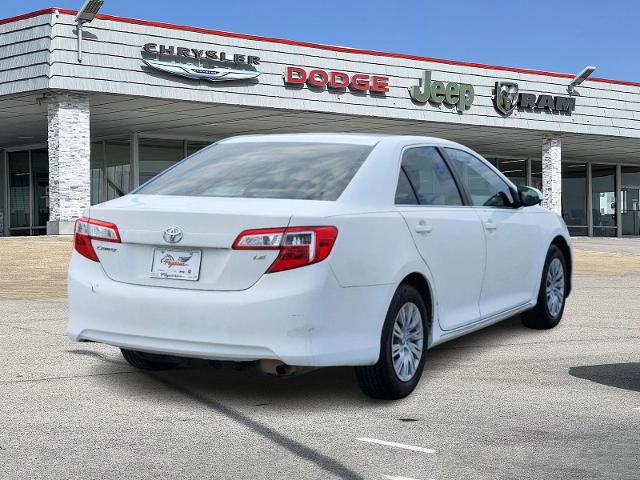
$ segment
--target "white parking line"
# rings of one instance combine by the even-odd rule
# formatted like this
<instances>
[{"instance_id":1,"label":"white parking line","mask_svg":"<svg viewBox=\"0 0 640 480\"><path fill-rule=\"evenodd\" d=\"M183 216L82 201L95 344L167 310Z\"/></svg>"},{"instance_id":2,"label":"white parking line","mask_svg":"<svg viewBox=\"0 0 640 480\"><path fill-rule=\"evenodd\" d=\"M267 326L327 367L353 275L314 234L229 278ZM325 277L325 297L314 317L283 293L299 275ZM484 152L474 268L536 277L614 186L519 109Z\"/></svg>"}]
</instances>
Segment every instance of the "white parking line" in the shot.
<instances>
[{"instance_id":1,"label":"white parking line","mask_svg":"<svg viewBox=\"0 0 640 480\"><path fill-rule=\"evenodd\" d=\"M358 441L367 442L377 444L409 450L415 451L432 454L436 453L436 451L432 449L421 447L403 444L394 442L390 442L377 439L367 438L357 438Z\"/></svg>"},{"instance_id":2,"label":"white parking line","mask_svg":"<svg viewBox=\"0 0 640 480\"><path fill-rule=\"evenodd\" d=\"M640 407L634 407L635 410L640 410Z\"/></svg>"},{"instance_id":3,"label":"white parking line","mask_svg":"<svg viewBox=\"0 0 640 480\"><path fill-rule=\"evenodd\" d=\"M418 480L409 477L397 476L384 475L384 478L388 480Z\"/></svg>"}]
</instances>

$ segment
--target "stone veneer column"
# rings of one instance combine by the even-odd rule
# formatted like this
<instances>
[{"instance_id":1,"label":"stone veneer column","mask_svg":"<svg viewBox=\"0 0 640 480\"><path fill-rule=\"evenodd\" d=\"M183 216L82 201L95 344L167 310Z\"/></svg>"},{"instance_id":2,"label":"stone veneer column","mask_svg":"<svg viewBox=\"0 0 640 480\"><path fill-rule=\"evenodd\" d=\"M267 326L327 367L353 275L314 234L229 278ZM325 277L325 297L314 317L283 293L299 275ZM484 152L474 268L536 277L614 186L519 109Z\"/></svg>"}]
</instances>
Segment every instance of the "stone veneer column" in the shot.
<instances>
[{"instance_id":1,"label":"stone veneer column","mask_svg":"<svg viewBox=\"0 0 640 480\"><path fill-rule=\"evenodd\" d=\"M549 135L544 137L542 144L542 170L543 206L561 215L561 191L562 187L561 174L561 138L557 135Z\"/></svg>"},{"instance_id":2,"label":"stone veneer column","mask_svg":"<svg viewBox=\"0 0 640 480\"><path fill-rule=\"evenodd\" d=\"M48 135L50 219L47 223L47 234L72 234L75 220L83 214L84 209L90 206L90 110L88 97L82 95L66 93L53 94L48 101Z\"/></svg>"}]
</instances>

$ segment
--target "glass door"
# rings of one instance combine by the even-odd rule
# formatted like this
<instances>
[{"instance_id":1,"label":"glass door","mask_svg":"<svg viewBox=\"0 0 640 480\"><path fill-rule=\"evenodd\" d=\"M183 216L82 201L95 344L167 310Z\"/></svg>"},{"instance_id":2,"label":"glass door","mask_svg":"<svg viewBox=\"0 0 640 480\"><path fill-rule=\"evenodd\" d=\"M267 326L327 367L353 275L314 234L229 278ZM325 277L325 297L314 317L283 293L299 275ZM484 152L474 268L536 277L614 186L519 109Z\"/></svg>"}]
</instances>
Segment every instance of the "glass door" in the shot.
<instances>
[{"instance_id":1,"label":"glass door","mask_svg":"<svg viewBox=\"0 0 640 480\"><path fill-rule=\"evenodd\" d=\"M620 202L622 235L640 236L640 167L627 167L623 166L621 169L621 200Z\"/></svg>"},{"instance_id":2,"label":"glass door","mask_svg":"<svg viewBox=\"0 0 640 480\"><path fill-rule=\"evenodd\" d=\"M30 186L29 163L29 151L21 151L8 153L8 177L9 229L10 235L15 236L30 235L31 217Z\"/></svg>"},{"instance_id":3,"label":"glass door","mask_svg":"<svg viewBox=\"0 0 640 480\"><path fill-rule=\"evenodd\" d=\"M48 157L46 149L9 152L7 157L8 179L9 235L17 236L41 235L46 234L46 223L49 217L49 197Z\"/></svg>"},{"instance_id":4,"label":"glass door","mask_svg":"<svg viewBox=\"0 0 640 480\"><path fill-rule=\"evenodd\" d=\"M49 218L49 177L48 154L47 149L31 150L31 172L32 194L32 204L33 208L32 217L32 235L42 235L46 234L46 225Z\"/></svg>"},{"instance_id":5,"label":"glass door","mask_svg":"<svg viewBox=\"0 0 640 480\"><path fill-rule=\"evenodd\" d=\"M107 141L98 141L91 144L90 164L91 174L91 204L93 205L120 197L124 195L130 191L130 144L128 140L111 140Z\"/></svg>"},{"instance_id":6,"label":"glass door","mask_svg":"<svg viewBox=\"0 0 640 480\"><path fill-rule=\"evenodd\" d=\"M587 185L587 164L562 163L562 169L561 173L562 177L562 216L568 228L569 232L572 236L584 236L588 235Z\"/></svg>"},{"instance_id":7,"label":"glass door","mask_svg":"<svg viewBox=\"0 0 640 480\"><path fill-rule=\"evenodd\" d=\"M615 185L616 167L613 165L604 165L592 164L592 193L593 235L597 237L615 237L617 234Z\"/></svg>"}]
</instances>

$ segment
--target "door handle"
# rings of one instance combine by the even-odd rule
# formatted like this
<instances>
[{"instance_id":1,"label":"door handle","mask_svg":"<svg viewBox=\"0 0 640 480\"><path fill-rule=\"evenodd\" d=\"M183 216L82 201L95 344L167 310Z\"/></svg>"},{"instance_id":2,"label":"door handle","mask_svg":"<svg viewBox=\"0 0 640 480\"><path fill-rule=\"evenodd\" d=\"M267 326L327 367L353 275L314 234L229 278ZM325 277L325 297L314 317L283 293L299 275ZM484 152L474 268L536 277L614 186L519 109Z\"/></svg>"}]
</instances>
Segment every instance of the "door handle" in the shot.
<instances>
[{"instance_id":1,"label":"door handle","mask_svg":"<svg viewBox=\"0 0 640 480\"><path fill-rule=\"evenodd\" d=\"M420 223L416 224L414 228L417 233L429 233L433 230L432 226L421 221Z\"/></svg>"},{"instance_id":2,"label":"door handle","mask_svg":"<svg viewBox=\"0 0 640 480\"><path fill-rule=\"evenodd\" d=\"M488 221L484 223L484 226L486 230L493 230L497 229L498 225L495 223L491 221Z\"/></svg>"}]
</instances>

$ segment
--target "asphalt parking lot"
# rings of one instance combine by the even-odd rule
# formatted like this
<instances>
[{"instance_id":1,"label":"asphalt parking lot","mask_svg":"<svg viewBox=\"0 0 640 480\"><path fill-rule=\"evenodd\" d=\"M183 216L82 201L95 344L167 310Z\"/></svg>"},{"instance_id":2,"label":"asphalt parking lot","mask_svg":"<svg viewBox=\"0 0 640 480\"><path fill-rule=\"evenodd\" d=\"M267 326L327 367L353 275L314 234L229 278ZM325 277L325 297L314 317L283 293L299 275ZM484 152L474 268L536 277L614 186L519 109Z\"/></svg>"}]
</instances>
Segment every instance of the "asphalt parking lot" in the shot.
<instances>
[{"instance_id":1,"label":"asphalt parking lot","mask_svg":"<svg viewBox=\"0 0 640 480\"><path fill-rule=\"evenodd\" d=\"M556 329L544 332L528 330L516 318L429 351L424 377L412 397L396 402L373 401L361 395L351 369L323 369L295 378L271 378L252 371L237 371L200 366L159 373L141 373L128 366L115 348L89 343L72 343L65 335L67 308L65 298L41 298L29 292L0 300L0 479L136 478L197 479L437 479L638 479L640 435L640 270L617 275L593 270L578 271L562 322ZM579 248L618 255L626 265L634 265L638 245L629 240L621 247L578 244Z\"/></svg>"}]
</instances>

